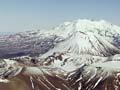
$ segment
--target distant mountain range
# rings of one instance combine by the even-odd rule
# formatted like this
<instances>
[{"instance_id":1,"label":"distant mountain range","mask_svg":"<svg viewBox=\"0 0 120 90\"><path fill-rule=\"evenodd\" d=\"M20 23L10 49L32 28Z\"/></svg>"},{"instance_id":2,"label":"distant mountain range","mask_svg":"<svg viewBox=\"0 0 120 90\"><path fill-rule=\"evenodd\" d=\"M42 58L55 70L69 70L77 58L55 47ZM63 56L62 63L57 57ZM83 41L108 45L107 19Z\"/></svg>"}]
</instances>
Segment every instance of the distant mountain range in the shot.
<instances>
[{"instance_id":1,"label":"distant mountain range","mask_svg":"<svg viewBox=\"0 0 120 90\"><path fill-rule=\"evenodd\" d=\"M15 32L0 32L0 35L8 35L15 34Z\"/></svg>"}]
</instances>

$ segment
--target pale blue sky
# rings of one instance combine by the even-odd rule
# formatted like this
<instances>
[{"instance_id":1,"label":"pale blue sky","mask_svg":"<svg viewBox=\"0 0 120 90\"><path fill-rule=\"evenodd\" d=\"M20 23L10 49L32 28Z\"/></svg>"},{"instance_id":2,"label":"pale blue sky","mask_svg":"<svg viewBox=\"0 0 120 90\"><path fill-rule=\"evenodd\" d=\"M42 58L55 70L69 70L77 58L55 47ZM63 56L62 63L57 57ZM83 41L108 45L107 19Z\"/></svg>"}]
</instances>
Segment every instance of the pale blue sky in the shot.
<instances>
[{"instance_id":1,"label":"pale blue sky","mask_svg":"<svg viewBox=\"0 0 120 90\"><path fill-rule=\"evenodd\" d=\"M115 24L120 25L120 0L0 0L0 32L16 32L28 30L45 28L52 27L61 23L65 21L69 21L74 20L81 18L98 19L96 20L103 19L104 19Z\"/></svg>"}]
</instances>

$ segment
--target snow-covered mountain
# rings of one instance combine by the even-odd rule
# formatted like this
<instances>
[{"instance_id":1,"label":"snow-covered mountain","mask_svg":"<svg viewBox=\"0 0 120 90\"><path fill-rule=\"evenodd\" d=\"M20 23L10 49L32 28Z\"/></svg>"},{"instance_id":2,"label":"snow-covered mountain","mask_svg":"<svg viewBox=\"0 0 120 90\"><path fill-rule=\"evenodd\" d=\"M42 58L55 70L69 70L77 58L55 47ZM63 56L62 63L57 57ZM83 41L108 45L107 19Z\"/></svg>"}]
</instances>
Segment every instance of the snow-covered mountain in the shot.
<instances>
[{"instance_id":1,"label":"snow-covered mountain","mask_svg":"<svg viewBox=\"0 0 120 90\"><path fill-rule=\"evenodd\" d=\"M94 39L101 38L102 35L102 38L107 39L107 41L119 47L120 27L117 26L103 20L99 21L93 21L84 19L82 20L77 20L70 22L66 22L52 29L48 30L43 30L29 31L18 33L12 35L4 36L5 37L0 36L0 57L7 57L27 55L37 55L46 53L48 51L55 46L55 44L64 40L68 40L66 39L70 37L74 35L72 34L76 34L76 32L79 32L80 35L81 33L83 37L84 37L83 39L81 38L83 40L83 42L85 37L86 38ZM85 35L83 34L87 34L88 35ZM93 44L95 42L94 40ZM80 37L79 35L78 38ZM75 38L77 38L76 36ZM86 43L87 41L86 42L83 43Z\"/></svg>"},{"instance_id":2,"label":"snow-covered mountain","mask_svg":"<svg viewBox=\"0 0 120 90\"><path fill-rule=\"evenodd\" d=\"M28 87L30 82L31 84L30 90L37 90L41 88L45 88L41 90L119 90L120 88L119 82L120 72L120 38L119 40L120 34L120 27L103 20L97 21L83 19L83 20L79 19L71 22L66 22L52 29L48 30L44 30L30 31L18 33L13 35L5 36L1 36L0 39L0 58L4 58L15 57L10 60L3 59L0 65L1 73L1 75L0 75L2 79L11 78L16 76L18 79L23 77L29 79L22 80L27 83ZM12 61L15 63L10 64L8 63ZM28 90L30 89L26 89L24 90ZM111 82L108 81L111 80ZM19 57L22 56L24 57ZM28 57L31 56L33 57Z\"/></svg>"}]
</instances>

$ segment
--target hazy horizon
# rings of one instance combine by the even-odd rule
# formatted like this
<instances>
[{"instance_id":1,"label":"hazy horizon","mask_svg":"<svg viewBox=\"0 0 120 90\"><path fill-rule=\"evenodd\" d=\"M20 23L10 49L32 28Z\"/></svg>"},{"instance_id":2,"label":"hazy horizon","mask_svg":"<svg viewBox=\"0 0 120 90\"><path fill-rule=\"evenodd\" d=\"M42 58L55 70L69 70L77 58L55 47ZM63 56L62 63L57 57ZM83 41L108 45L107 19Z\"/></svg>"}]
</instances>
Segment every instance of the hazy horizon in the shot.
<instances>
[{"instance_id":1,"label":"hazy horizon","mask_svg":"<svg viewBox=\"0 0 120 90\"><path fill-rule=\"evenodd\" d=\"M23 31L40 29L45 28L53 27L63 22L68 21L79 19L86 19L84 18L91 19L99 20L103 19L107 21L120 26L120 20L119 22L120 16L120 9L119 11L120 1L118 0L58 0L28 0L30 1L24 0L3 0L5 1L0 1L0 32L19 32Z\"/></svg>"}]
</instances>

